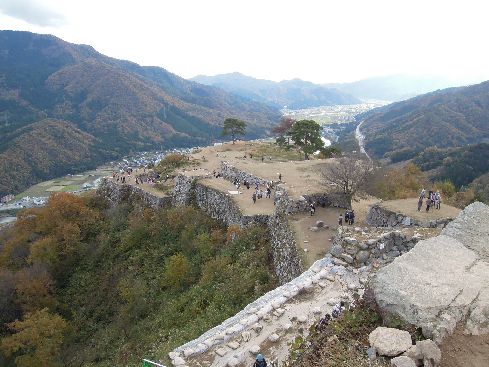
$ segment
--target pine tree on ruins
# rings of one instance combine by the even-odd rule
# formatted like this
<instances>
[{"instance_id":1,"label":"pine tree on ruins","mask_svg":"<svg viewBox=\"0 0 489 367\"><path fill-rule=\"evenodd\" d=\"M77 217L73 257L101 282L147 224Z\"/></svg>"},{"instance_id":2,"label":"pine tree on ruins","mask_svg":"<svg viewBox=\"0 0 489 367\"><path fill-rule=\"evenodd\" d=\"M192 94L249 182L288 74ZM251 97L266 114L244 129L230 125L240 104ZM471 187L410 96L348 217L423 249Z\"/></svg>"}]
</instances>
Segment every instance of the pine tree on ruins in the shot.
<instances>
[{"instance_id":1,"label":"pine tree on ruins","mask_svg":"<svg viewBox=\"0 0 489 367\"><path fill-rule=\"evenodd\" d=\"M235 143L237 135L244 135L246 130L246 122L243 121L235 118L228 118L224 121L222 135L225 136L231 135L232 140L233 144Z\"/></svg>"}]
</instances>

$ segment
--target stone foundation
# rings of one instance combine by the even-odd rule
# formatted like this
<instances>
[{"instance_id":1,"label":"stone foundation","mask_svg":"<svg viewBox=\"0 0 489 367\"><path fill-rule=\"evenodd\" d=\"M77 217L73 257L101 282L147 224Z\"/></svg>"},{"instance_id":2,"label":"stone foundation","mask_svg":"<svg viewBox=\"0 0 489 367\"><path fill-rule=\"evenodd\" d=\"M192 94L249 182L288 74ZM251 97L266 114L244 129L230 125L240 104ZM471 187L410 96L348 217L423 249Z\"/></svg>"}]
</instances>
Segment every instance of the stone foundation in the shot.
<instances>
[{"instance_id":1,"label":"stone foundation","mask_svg":"<svg viewBox=\"0 0 489 367\"><path fill-rule=\"evenodd\" d=\"M385 208L378 204L374 204L369 210L366 220L367 224L376 227L405 227L414 226L430 228L444 228L447 224L453 220L453 218L443 218L426 221L417 220L401 213L396 213Z\"/></svg>"}]
</instances>

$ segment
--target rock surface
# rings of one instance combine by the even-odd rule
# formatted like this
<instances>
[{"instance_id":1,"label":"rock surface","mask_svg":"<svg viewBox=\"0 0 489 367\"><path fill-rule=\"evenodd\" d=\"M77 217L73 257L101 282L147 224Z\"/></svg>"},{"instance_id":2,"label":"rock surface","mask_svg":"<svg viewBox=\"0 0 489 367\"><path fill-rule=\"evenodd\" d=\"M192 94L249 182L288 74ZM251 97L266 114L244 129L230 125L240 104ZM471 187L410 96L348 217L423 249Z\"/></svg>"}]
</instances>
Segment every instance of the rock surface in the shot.
<instances>
[{"instance_id":1,"label":"rock surface","mask_svg":"<svg viewBox=\"0 0 489 367\"><path fill-rule=\"evenodd\" d=\"M376 350L379 355L386 356L397 356L409 349L412 345L411 337L409 332L393 328L378 327L370 333L369 338L369 342L372 347Z\"/></svg>"},{"instance_id":2,"label":"rock surface","mask_svg":"<svg viewBox=\"0 0 489 367\"><path fill-rule=\"evenodd\" d=\"M397 258L390 264L379 271L373 282L373 288L377 302L385 312L399 316L406 321L421 327L424 335L440 342L447 333L452 333L458 322L465 322L465 331L475 335L489 333L489 264L487 256L489 249L489 207L480 203L474 203L467 207L458 217L443 230L441 235L418 243L411 251Z\"/></svg>"},{"instance_id":3,"label":"rock surface","mask_svg":"<svg viewBox=\"0 0 489 367\"><path fill-rule=\"evenodd\" d=\"M410 358L405 356L398 356L400 357L396 357L391 360L391 366L398 367L416 367L416 365L414 361Z\"/></svg>"}]
</instances>

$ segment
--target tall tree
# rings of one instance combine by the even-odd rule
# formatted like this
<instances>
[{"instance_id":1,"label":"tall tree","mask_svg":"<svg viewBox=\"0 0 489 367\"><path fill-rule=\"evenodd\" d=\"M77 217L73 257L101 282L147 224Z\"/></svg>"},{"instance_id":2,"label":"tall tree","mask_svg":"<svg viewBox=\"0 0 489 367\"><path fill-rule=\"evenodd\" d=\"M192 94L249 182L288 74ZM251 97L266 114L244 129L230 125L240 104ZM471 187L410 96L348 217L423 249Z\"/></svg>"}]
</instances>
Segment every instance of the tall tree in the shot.
<instances>
[{"instance_id":1,"label":"tall tree","mask_svg":"<svg viewBox=\"0 0 489 367\"><path fill-rule=\"evenodd\" d=\"M228 118L224 121L222 135L224 136L231 135L233 143L234 144L236 140L236 136L239 135L244 135L246 130L246 122L243 121L235 118Z\"/></svg>"},{"instance_id":2,"label":"tall tree","mask_svg":"<svg viewBox=\"0 0 489 367\"><path fill-rule=\"evenodd\" d=\"M309 159L309 154L315 153L314 152L321 149L324 145L320 135L321 127L318 123L312 120L301 120L294 123L290 131L290 134L294 142L297 146L301 148L305 155L305 159Z\"/></svg>"}]
</instances>

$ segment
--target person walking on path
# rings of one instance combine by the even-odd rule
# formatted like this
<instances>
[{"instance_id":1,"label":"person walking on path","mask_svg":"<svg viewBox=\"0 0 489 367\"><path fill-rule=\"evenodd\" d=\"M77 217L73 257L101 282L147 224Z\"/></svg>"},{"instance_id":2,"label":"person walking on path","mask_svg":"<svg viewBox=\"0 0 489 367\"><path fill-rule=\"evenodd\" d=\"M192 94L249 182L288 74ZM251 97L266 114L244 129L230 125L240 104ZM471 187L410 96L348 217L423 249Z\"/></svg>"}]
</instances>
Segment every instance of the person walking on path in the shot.
<instances>
[{"instance_id":1,"label":"person walking on path","mask_svg":"<svg viewBox=\"0 0 489 367\"><path fill-rule=\"evenodd\" d=\"M353 209L350 213L349 218L349 225L353 225L354 224L354 220L355 216L354 210Z\"/></svg>"},{"instance_id":2,"label":"person walking on path","mask_svg":"<svg viewBox=\"0 0 489 367\"><path fill-rule=\"evenodd\" d=\"M256 192L253 192L252 197L253 202L255 205L257 197Z\"/></svg>"},{"instance_id":3,"label":"person walking on path","mask_svg":"<svg viewBox=\"0 0 489 367\"><path fill-rule=\"evenodd\" d=\"M426 190L423 188L421 192L419 197L422 199L424 199L426 194Z\"/></svg>"},{"instance_id":4,"label":"person walking on path","mask_svg":"<svg viewBox=\"0 0 489 367\"><path fill-rule=\"evenodd\" d=\"M338 220L338 222L339 226L343 226L343 216L344 215L340 214Z\"/></svg>"},{"instance_id":5,"label":"person walking on path","mask_svg":"<svg viewBox=\"0 0 489 367\"><path fill-rule=\"evenodd\" d=\"M441 195L439 191L438 190L435 194L435 208L439 210L441 209Z\"/></svg>"},{"instance_id":6,"label":"person walking on path","mask_svg":"<svg viewBox=\"0 0 489 367\"><path fill-rule=\"evenodd\" d=\"M279 174L279 182L283 181L282 180L282 176L280 172Z\"/></svg>"},{"instance_id":7,"label":"person walking on path","mask_svg":"<svg viewBox=\"0 0 489 367\"><path fill-rule=\"evenodd\" d=\"M423 198L420 196L418 200L418 208L417 208L419 212L421 210L423 203Z\"/></svg>"},{"instance_id":8,"label":"person walking on path","mask_svg":"<svg viewBox=\"0 0 489 367\"><path fill-rule=\"evenodd\" d=\"M267 363L263 355L259 354L257 356L254 364L253 367L267 367Z\"/></svg>"},{"instance_id":9,"label":"person walking on path","mask_svg":"<svg viewBox=\"0 0 489 367\"><path fill-rule=\"evenodd\" d=\"M311 202L310 205L310 216L313 216L315 213L315 206L313 202Z\"/></svg>"}]
</instances>

